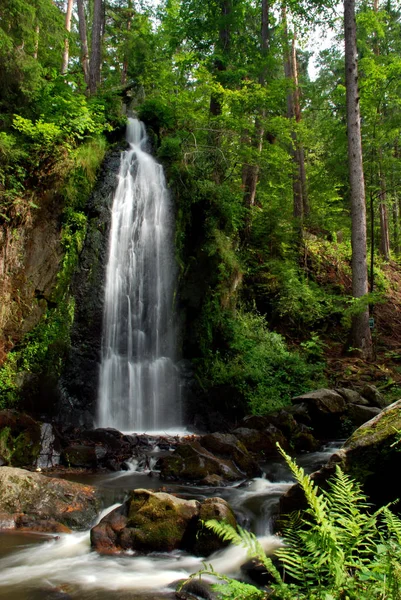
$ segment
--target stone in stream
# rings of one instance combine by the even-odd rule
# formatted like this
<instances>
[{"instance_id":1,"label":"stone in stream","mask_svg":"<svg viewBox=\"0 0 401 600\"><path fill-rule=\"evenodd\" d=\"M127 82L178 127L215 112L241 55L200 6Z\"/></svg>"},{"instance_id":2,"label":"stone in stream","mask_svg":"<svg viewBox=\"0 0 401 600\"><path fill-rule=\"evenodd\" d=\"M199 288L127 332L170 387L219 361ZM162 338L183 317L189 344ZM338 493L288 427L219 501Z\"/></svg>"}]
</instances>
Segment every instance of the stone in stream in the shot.
<instances>
[{"instance_id":1,"label":"stone in stream","mask_svg":"<svg viewBox=\"0 0 401 600\"><path fill-rule=\"evenodd\" d=\"M160 469L160 475L163 480L177 480L181 479L188 481L208 484L207 483L211 475L216 475L222 478L222 482L229 482L239 480L245 477L253 477L261 474L261 470L256 463L250 456L248 461L249 471L247 472L242 471L232 458L225 456L216 456L215 454L203 447L199 441L195 440L188 443L179 444L173 453L160 458L156 464L156 468ZM239 457L236 451L235 456ZM242 451L242 455L246 454Z\"/></svg>"},{"instance_id":2,"label":"stone in stream","mask_svg":"<svg viewBox=\"0 0 401 600\"><path fill-rule=\"evenodd\" d=\"M55 478L47 477L38 473L10 467L0 467L0 513L3 514L2 522L7 523L4 515L10 515L8 523L13 529L19 526L39 531L48 530L47 527L54 528L59 524L74 528L85 529L96 519L100 506L100 499L97 492L93 487ZM41 521L45 521L47 525L40 526Z\"/></svg>"},{"instance_id":3,"label":"stone in stream","mask_svg":"<svg viewBox=\"0 0 401 600\"><path fill-rule=\"evenodd\" d=\"M156 552L167 552L176 549L182 549L192 553L208 554L217 549L224 547L227 543L221 541L219 537L212 533L199 536L203 527L200 518L214 518L218 520L226 520L236 527L235 518L228 504L221 498L206 499L202 504L196 500L185 500L164 492L155 492L143 489L138 489L131 492L128 500L122 505L104 517L91 531L91 546L101 554L112 554L124 551L132 550L143 553Z\"/></svg>"}]
</instances>

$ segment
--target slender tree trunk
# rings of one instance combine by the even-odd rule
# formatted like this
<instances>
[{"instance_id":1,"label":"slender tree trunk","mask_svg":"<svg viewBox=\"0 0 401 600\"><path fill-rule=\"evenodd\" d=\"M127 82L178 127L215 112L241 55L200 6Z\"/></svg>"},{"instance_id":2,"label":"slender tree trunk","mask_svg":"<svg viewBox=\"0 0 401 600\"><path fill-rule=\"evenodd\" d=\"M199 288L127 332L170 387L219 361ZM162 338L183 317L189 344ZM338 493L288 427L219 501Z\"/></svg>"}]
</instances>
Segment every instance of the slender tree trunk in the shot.
<instances>
[{"instance_id":1,"label":"slender tree trunk","mask_svg":"<svg viewBox=\"0 0 401 600\"><path fill-rule=\"evenodd\" d=\"M393 200L392 209L393 219L394 241L393 247L395 253L398 257L400 253L400 236L399 217L400 219L399 212L399 206L397 197Z\"/></svg>"},{"instance_id":2,"label":"slender tree trunk","mask_svg":"<svg viewBox=\"0 0 401 600\"><path fill-rule=\"evenodd\" d=\"M123 66L121 76L121 84L124 85L127 83L128 65L128 51L126 47L124 53ZM129 32L131 31L132 21L134 14L132 6L132 0L128 0L127 26L126 42L128 42Z\"/></svg>"},{"instance_id":3,"label":"slender tree trunk","mask_svg":"<svg viewBox=\"0 0 401 600\"><path fill-rule=\"evenodd\" d=\"M291 153L294 166L292 179L293 185L293 214L296 221L296 230L302 238L303 206L303 196L299 149L295 130L293 128L291 132L292 144L292 148ZM283 32L284 62L284 70L285 78L290 82L294 83L293 68L289 43L286 8L282 3L281 16L282 14ZM295 110L295 96L293 90L289 90L287 94L287 116L290 120L294 119L296 115Z\"/></svg>"},{"instance_id":4,"label":"slender tree trunk","mask_svg":"<svg viewBox=\"0 0 401 600\"><path fill-rule=\"evenodd\" d=\"M71 30L71 21L73 4L73 0L68 0L66 13L65 20L65 27L67 34L65 38L64 45L63 59L62 61L61 74L64 75L66 74L68 69L69 51L69 34Z\"/></svg>"},{"instance_id":5,"label":"slender tree trunk","mask_svg":"<svg viewBox=\"0 0 401 600\"><path fill-rule=\"evenodd\" d=\"M81 46L81 63L84 75L84 79L87 86L89 86L89 55L87 35L86 19L85 14L83 0L77 0L78 17L79 31Z\"/></svg>"},{"instance_id":6,"label":"slender tree trunk","mask_svg":"<svg viewBox=\"0 0 401 600\"><path fill-rule=\"evenodd\" d=\"M34 51L33 58L37 60L38 58L39 41L40 37L40 27L38 23L35 28L35 34Z\"/></svg>"},{"instance_id":7,"label":"slender tree trunk","mask_svg":"<svg viewBox=\"0 0 401 600\"><path fill-rule=\"evenodd\" d=\"M346 83L348 158L351 204L352 232L352 289L354 298L361 298L368 293L366 222L365 189L362 156L361 129L358 83L357 51L356 42L355 0L344 0L345 61ZM352 346L360 350L362 358L372 358L372 345L371 332L369 326L369 311L367 307L352 318Z\"/></svg>"},{"instance_id":8,"label":"slender tree trunk","mask_svg":"<svg viewBox=\"0 0 401 600\"><path fill-rule=\"evenodd\" d=\"M301 122L302 118L300 99L300 92L298 76L298 67L296 49L296 33L294 29L294 34L292 46L292 69L295 89L294 90L294 104L295 118L297 123ZM310 208L308 199L305 163L305 156L303 144L299 142L298 145L298 152L299 170L302 192L303 216L307 216L310 212Z\"/></svg>"},{"instance_id":9,"label":"slender tree trunk","mask_svg":"<svg viewBox=\"0 0 401 600\"><path fill-rule=\"evenodd\" d=\"M262 0L261 13L260 48L262 63L262 68L259 77L259 84L265 88L267 76L267 69L266 60L268 53L270 39L269 24L269 0ZM242 180L244 192L244 205L249 209L254 206L259 176L259 164L244 164L242 168ZM264 133L263 122L266 112L263 106L260 110L260 114L255 117L255 129L254 134L250 137L245 133L245 143L249 143L259 156L263 148L263 137ZM242 237L245 241L248 239L250 233L252 221L251 216L251 212L248 212Z\"/></svg>"},{"instance_id":10,"label":"slender tree trunk","mask_svg":"<svg viewBox=\"0 0 401 600\"><path fill-rule=\"evenodd\" d=\"M95 93L100 82L101 58L101 40L102 32L103 10L103 4L102 0L94 0L93 15L91 49L89 80L89 90L91 95Z\"/></svg>"},{"instance_id":11,"label":"slender tree trunk","mask_svg":"<svg viewBox=\"0 0 401 600\"><path fill-rule=\"evenodd\" d=\"M390 248L389 227L388 218L387 203L386 180L381 168L380 168L379 172L380 184L380 201L379 205L380 225L380 252L383 257L386 261L390 260Z\"/></svg>"}]
</instances>

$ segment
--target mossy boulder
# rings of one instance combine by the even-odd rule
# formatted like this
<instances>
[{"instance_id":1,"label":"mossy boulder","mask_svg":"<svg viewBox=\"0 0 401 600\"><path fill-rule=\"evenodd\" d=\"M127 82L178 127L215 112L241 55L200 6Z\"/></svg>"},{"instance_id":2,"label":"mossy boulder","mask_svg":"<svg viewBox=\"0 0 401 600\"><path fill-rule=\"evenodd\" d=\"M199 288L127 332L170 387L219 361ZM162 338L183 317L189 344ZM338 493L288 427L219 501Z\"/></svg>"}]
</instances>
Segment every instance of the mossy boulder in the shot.
<instances>
[{"instance_id":1,"label":"mossy boulder","mask_svg":"<svg viewBox=\"0 0 401 600\"><path fill-rule=\"evenodd\" d=\"M201 535L203 528L201 519L214 518L218 520L226 520L236 527L236 522L233 512L225 501L220 498L206 499L202 504L196 500L181 499L163 492L155 492L143 489L138 489L131 492L128 499L124 504L107 515L91 531L91 544L94 549L103 554L111 554L123 551L134 551L143 553L171 551L175 549L182 549L192 553L207 554L225 545L216 535L206 533Z\"/></svg>"},{"instance_id":2,"label":"mossy boulder","mask_svg":"<svg viewBox=\"0 0 401 600\"><path fill-rule=\"evenodd\" d=\"M373 503L378 506L398 500L401 496L401 479L397 476L401 469L401 444L400 440L401 424L401 399L383 410L377 415L357 429L345 443L341 449L331 456L327 464L318 471L312 474L312 479L321 487L327 487L327 481L334 473L337 464L344 471L361 483L365 492ZM301 487L297 484L289 489L280 499L280 513L285 514L305 507L305 499Z\"/></svg>"},{"instance_id":3,"label":"mossy boulder","mask_svg":"<svg viewBox=\"0 0 401 600\"><path fill-rule=\"evenodd\" d=\"M100 506L100 499L97 492L93 487L55 478L51 478L35 472L30 472L22 469L9 467L0 467L0 513L10 515L10 523L17 521L14 517L19 516L22 524L37 523L41 520L60 523L72 528L85 529L95 520Z\"/></svg>"},{"instance_id":4,"label":"mossy boulder","mask_svg":"<svg viewBox=\"0 0 401 600\"><path fill-rule=\"evenodd\" d=\"M202 556L207 556L219 550L224 546L228 545L229 542L222 542L221 538L212 531L203 526L202 523L211 520L223 521L236 528L237 524L235 516L231 508L227 502L221 498L217 497L212 497L203 501L200 507L198 530L192 550L195 555Z\"/></svg>"},{"instance_id":5,"label":"mossy boulder","mask_svg":"<svg viewBox=\"0 0 401 600\"><path fill-rule=\"evenodd\" d=\"M277 441L282 447L287 448L288 446L287 441L282 432L270 423L265 430L250 429L243 427L238 428L232 431L247 451L260 455L263 458L278 458L279 454L276 445Z\"/></svg>"},{"instance_id":6,"label":"mossy boulder","mask_svg":"<svg viewBox=\"0 0 401 600\"><path fill-rule=\"evenodd\" d=\"M40 453L41 445L41 424L28 416L13 410L4 410L0 412L0 458L5 465L18 467L31 466L35 465Z\"/></svg>"},{"instance_id":7,"label":"mossy boulder","mask_svg":"<svg viewBox=\"0 0 401 600\"><path fill-rule=\"evenodd\" d=\"M176 449L173 453L160 458L156 464L156 468L160 469L160 475L163 480L177 480L182 479L188 481L207 484L211 475L217 475L221 477L227 482L235 481L243 478L244 474L235 464L232 460L224 458L218 458L211 452L206 449L197 441L178 445Z\"/></svg>"},{"instance_id":8,"label":"mossy boulder","mask_svg":"<svg viewBox=\"0 0 401 600\"><path fill-rule=\"evenodd\" d=\"M238 436L226 433L213 433L203 436L200 440L201 446L212 453L219 458L230 460L242 473L248 477L255 477L261 474L260 468L249 453L247 448Z\"/></svg>"}]
</instances>

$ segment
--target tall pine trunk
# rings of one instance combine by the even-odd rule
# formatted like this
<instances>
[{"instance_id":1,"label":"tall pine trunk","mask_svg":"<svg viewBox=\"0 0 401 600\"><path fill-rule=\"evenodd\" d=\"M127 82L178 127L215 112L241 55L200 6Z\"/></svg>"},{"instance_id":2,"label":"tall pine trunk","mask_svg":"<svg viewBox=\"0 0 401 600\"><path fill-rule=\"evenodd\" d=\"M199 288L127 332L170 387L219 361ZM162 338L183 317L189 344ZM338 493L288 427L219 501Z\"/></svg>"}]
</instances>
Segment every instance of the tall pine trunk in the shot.
<instances>
[{"instance_id":1,"label":"tall pine trunk","mask_svg":"<svg viewBox=\"0 0 401 600\"><path fill-rule=\"evenodd\" d=\"M66 74L68 69L69 53L69 34L71 30L71 21L73 4L73 0L68 0L65 21L66 36L64 42L64 49L62 63L61 72L62 76Z\"/></svg>"},{"instance_id":2,"label":"tall pine trunk","mask_svg":"<svg viewBox=\"0 0 401 600\"><path fill-rule=\"evenodd\" d=\"M81 63L84 75L84 79L87 86L89 88L89 55L87 35L87 30L85 13L84 8L83 0L77 0L78 17L79 31L81 46Z\"/></svg>"},{"instance_id":3,"label":"tall pine trunk","mask_svg":"<svg viewBox=\"0 0 401 600\"><path fill-rule=\"evenodd\" d=\"M355 0L344 0L345 63L346 79L348 158L351 204L352 234L352 289L354 298L359 299L368 293L366 221L365 188L362 155L361 131L358 80L355 9ZM367 306L352 317L352 346L360 351L362 357L367 359L372 357L372 342L369 324L369 311Z\"/></svg>"},{"instance_id":4,"label":"tall pine trunk","mask_svg":"<svg viewBox=\"0 0 401 600\"><path fill-rule=\"evenodd\" d=\"M101 62L101 39L102 31L103 9L103 5L102 0L94 0L93 11L92 35L91 46L90 68L89 73L89 89L91 95L95 93L100 82Z\"/></svg>"}]
</instances>

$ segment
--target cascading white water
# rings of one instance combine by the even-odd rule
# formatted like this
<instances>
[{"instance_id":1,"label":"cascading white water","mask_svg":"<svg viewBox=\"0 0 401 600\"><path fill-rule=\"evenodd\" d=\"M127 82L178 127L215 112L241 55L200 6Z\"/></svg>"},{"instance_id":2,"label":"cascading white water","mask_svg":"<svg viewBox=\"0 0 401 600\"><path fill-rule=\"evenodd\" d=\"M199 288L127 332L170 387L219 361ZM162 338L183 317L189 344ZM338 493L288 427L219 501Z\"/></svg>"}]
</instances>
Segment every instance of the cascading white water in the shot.
<instances>
[{"instance_id":1,"label":"cascading white water","mask_svg":"<svg viewBox=\"0 0 401 600\"><path fill-rule=\"evenodd\" d=\"M146 150L147 139L144 125L136 119L129 119L127 130L129 149L122 153L117 188L113 201L108 263L107 267L100 376L99 385L98 426L116 428L123 431L144 431L179 427L181 423L181 410L179 377L175 363L175 335L173 317L173 289L176 272L172 240L174 224L171 203L162 168Z\"/></svg>"}]
</instances>

